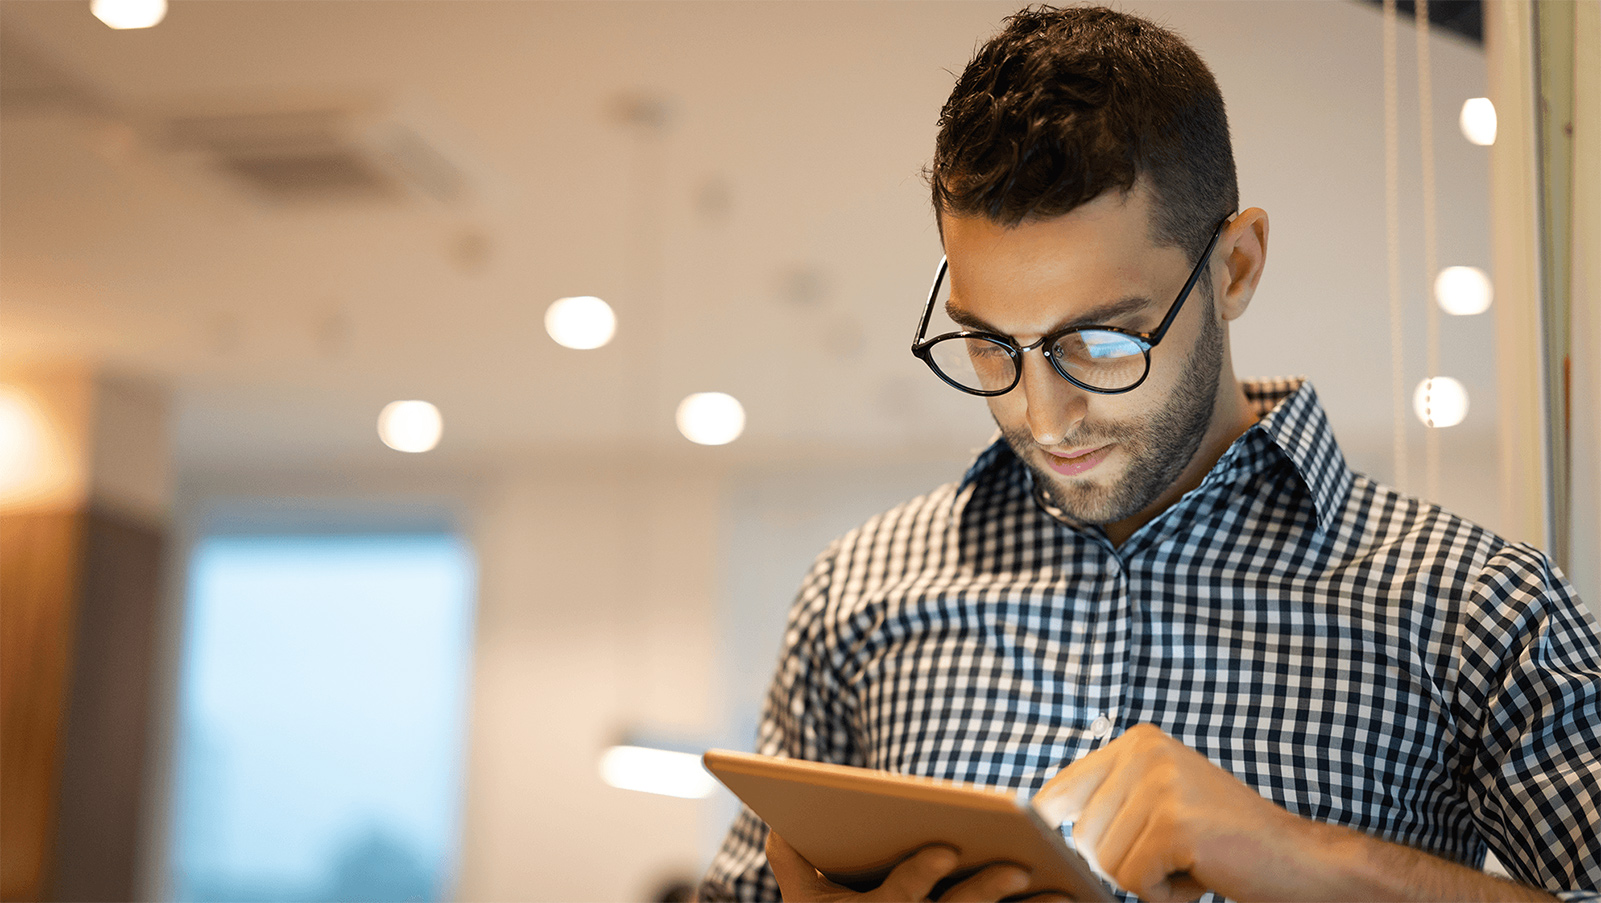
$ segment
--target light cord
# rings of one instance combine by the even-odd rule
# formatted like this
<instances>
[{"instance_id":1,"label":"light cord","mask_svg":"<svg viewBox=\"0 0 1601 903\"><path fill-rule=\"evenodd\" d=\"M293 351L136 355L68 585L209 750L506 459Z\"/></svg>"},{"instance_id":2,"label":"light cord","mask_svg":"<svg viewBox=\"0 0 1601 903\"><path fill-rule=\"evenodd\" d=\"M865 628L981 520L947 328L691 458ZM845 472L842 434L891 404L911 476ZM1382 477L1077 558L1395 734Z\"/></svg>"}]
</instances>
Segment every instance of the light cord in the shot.
<instances>
[{"instance_id":1,"label":"light cord","mask_svg":"<svg viewBox=\"0 0 1601 903\"><path fill-rule=\"evenodd\" d=\"M1430 25L1428 14L1428 0L1417 0L1415 7L1423 212L1423 239L1425 279L1426 333L1426 378L1431 381L1440 376L1440 310L1433 297L1433 281L1438 274L1436 207L1436 181L1433 130L1431 67L1429 53ZM1435 503L1439 496L1440 446L1440 429L1433 426L1432 393L1430 390L1428 416L1430 423L1425 430L1425 498Z\"/></svg>"},{"instance_id":2,"label":"light cord","mask_svg":"<svg viewBox=\"0 0 1601 903\"><path fill-rule=\"evenodd\" d=\"M1408 469L1403 314L1401 294L1398 121L1397 22L1396 0L1382 0L1385 127L1386 213L1392 368L1393 424L1393 484L1397 490L1404 490Z\"/></svg>"}]
</instances>

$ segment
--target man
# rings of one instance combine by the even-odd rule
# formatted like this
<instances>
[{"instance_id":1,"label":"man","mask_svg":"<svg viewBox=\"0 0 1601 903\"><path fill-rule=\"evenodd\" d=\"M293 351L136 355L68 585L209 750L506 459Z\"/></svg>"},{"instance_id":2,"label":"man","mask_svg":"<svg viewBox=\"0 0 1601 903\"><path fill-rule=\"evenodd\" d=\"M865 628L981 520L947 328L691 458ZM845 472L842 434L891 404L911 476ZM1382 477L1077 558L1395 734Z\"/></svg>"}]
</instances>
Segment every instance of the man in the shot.
<instances>
[{"instance_id":1,"label":"man","mask_svg":"<svg viewBox=\"0 0 1601 903\"><path fill-rule=\"evenodd\" d=\"M1227 324L1245 313L1265 264L1269 221L1260 208L1240 211L1222 98L1206 66L1182 40L1137 17L1099 8L1024 10L975 55L942 112L930 182L948 264L950 334L928 329L940 295L937 283L914 350L949 385L985 398L1003 433L961 480L869 521L824 552L800 591L760 730L758 751L1020 789L1065 823L1075 846L1126 893L1149 899L1536 899L1593 897L1601 872L1601 637L1593 620L1544 556L1349 471L1311 386L1295 379L1240 383L1233 374ZM849 897L744 811L700 889L704 898L843 899ZM867 899L924 899L953 865L950 851L934 847L911 856ZM945 900L996 900L1023 887L1017 868L994 865L945 893ZM1478 871L1489 847L1519 884Z\"/></svg>"}]
</instances>

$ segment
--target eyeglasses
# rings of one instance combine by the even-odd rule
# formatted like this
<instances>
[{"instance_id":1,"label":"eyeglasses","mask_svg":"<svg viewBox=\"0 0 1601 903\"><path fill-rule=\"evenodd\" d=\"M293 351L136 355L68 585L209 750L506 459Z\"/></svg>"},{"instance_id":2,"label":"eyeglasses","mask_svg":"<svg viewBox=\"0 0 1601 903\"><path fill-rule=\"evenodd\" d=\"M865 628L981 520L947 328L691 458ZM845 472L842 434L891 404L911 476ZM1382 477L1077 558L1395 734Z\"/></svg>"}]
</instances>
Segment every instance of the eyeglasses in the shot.
<instances>
[{"instance_id":1,"label":"eyeglasses","mask_svg":"<svg viewBox=\"0 0 1601 903\"><path fill-rule=\"evenodd\" d=\"M1154 333L1142 333L1111 326L1079 326L1056 331L1025 347L1008 336L982 331L961 331L924 339L949 264L942 258L911 349L944 382L964 392L981 396L998 396L1013 390L1021 379L1022 355L1038 347L1062 377L1085 390L1102 394L1121 394L1137 388L1149 376L1150 352L1166 334L1201 275L1222 231L1232 217L1221 221L1180 292Z\"/></svg>"}]
</instances>

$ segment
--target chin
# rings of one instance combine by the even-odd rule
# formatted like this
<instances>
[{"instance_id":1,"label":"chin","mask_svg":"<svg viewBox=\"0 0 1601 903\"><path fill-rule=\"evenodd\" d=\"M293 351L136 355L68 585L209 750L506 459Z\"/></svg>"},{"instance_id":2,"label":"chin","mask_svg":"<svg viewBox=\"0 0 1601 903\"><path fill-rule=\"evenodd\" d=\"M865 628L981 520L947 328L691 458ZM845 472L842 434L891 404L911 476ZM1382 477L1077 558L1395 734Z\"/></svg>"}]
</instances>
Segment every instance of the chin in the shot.
<instances>
[{"instance_id":1,"label":"chin","mask_svg":"<svg viewBox=\"0 0 1601 903\"><path fill-rule=\"evenodd\" d=\"M1036 478L1041 482L1051 503L1074 520L1081 523L1099 526L1119 521L1131 516L1139 509L1125 511L1126 504L1119 504L1119 495L1125 481L1121 472L1107 475L1111 479L1105 479L1098 473L1092 477L1064 477L1052 472L1042 463L1032 468ZM1109 459L1095 470L1100 471L1112 463Z\"/></svg>"}]
</instances>

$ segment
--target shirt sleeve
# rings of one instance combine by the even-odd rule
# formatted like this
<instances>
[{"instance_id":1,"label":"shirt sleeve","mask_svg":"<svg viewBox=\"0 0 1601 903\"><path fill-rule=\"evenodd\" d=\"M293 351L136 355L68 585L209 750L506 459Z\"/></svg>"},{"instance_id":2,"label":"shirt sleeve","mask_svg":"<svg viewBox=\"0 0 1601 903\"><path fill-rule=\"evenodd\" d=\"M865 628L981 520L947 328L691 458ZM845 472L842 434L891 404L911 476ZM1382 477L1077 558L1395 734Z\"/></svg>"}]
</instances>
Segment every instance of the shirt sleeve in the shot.
<instances>
[{"instance_id":1,"label":"shirt sleeve","mask_svg":"<svg viewBox=\"0 0 1601 903\"><path fill-rule=\"evenodd\" d=\"M1510 546L1489 561L1476 582L1466 623L1460 688L1474 751L1470 789L1478 830L1514 879L1571 900L1601 900L1601 685L1601 637L1596 620L1564 578L1541 553L1527 546Z\"/></svg>"},{"instance_id":2,"label":"shirt sleeve","mask_svg":"<svg viewBox=\"0 0 1601 903\"><path fill-rule=\"evenodd\" d=\"M765 755L846 764L861 764L840 699L828 613L838 547L838 543L819 557L804 582L791 610L780 661L763 708L758 731L756 751ZM722 846L714 858L698 890L698 900L778 901L781 894L764 855L768 827L747 808L742 807Z\"/></svg>"}]
</instances>

